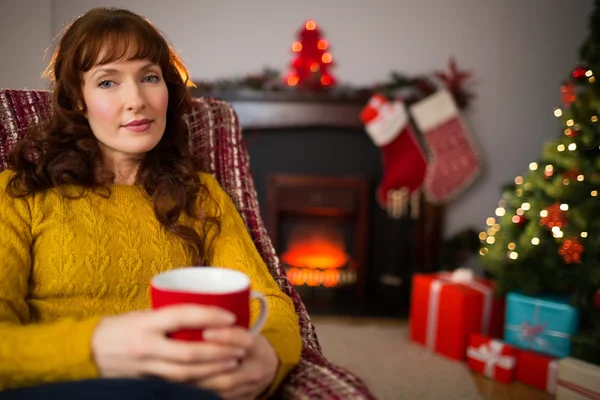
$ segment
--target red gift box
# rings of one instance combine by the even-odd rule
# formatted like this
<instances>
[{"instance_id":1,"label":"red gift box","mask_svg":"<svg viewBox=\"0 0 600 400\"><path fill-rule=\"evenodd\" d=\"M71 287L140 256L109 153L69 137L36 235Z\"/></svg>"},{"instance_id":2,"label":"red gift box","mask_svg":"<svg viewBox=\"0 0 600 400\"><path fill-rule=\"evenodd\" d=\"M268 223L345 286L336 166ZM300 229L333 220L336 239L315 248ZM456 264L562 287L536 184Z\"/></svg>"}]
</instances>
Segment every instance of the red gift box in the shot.
<instances>
[{"instance_id":1,"label":"red gift box","mask_svg":"<svg viewBox=\"0 0 600 400\"><path fill-rule=\"evenodd\" d=\"M481 333L494 338L501 338L503 334L504 322L504 299L494 297L494 286L490 280L473 278L472 273L465 275L466 271L457 270L453 273L413 274L410 313L410 336L413 341L423 344L432 350L453 359L463 361L470 333Z\"/></svg>"},{"instance_id":2,"label":"red gift box","mask_svg":"<svg viewBox=\"0 0 600 400\"><path fill-rule=\"evenodd\" d=\"M516 370L518 349L516 347L509 345L498 340L492 339L483 335L474 333L470 335L467 351L467 364L473 370L502 383L509 383L514 380Z\"/></svg>"},{"instance_id":3,"label":"red gift box","mask_svg":"<svg viewBox=\"0 0 600 400\"><path fill-rule=\"evenodd\" d=\"M535 387L552 394L556 394L556 388L558 372L558 359L530 351L520 350L517 359L517 366L516 379L522 382Z\"/></svg>"}]
</instances>

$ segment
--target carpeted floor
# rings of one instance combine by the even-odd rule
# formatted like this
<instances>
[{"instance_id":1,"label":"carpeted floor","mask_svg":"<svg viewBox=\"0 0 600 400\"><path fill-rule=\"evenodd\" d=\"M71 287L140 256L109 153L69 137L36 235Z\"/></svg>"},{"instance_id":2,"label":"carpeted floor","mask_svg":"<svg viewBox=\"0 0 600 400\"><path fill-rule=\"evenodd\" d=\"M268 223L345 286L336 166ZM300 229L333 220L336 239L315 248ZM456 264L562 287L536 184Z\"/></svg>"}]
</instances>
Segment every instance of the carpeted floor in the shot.
<instances>
[{"instance_id":1,"label":"carpeted floor","mask_svg":"<svg viewBox=\"0 0 600 400\"><path fill-rule=\"evenodd\" d=\"M380 400L421 399L441 399L480 400L481 398L465 365L433 354L418 345L411 343L407 337L407 326L357 325L346 322L330 322L314 321L318 337L324 353L331 361L352 371L365 380L375 395Z\"/></svg>"}]
</instances>

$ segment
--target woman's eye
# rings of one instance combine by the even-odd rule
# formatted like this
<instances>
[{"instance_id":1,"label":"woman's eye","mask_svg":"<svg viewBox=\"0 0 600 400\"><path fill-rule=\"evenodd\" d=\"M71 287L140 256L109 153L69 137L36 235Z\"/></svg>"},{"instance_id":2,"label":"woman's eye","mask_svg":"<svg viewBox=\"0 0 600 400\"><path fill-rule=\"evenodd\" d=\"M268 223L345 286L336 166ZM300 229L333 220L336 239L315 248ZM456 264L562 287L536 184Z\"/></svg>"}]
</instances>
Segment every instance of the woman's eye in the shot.
<instances>
[{"instance_id":1,"label":"woman's eye","mask_svg":"<svg viewBox=\"0 0 600 400\"><path fill-rule=\"evenodd\" d=\"M103 88L111 88L114 83L113 81L109 80L102 80L98 85L98 87Z\"/></svg>"},{"instance_id":2,"label":"woman's eye","mask_svg":"<svg viewBox=\"0 0 600 400\"><path fill-rule=\"evenodd\" d=\"M149 75L145 77L144 76L144 81L150 83L155 83L159 81L159 77L156 75Z\"/></svg>"}]
</instances>

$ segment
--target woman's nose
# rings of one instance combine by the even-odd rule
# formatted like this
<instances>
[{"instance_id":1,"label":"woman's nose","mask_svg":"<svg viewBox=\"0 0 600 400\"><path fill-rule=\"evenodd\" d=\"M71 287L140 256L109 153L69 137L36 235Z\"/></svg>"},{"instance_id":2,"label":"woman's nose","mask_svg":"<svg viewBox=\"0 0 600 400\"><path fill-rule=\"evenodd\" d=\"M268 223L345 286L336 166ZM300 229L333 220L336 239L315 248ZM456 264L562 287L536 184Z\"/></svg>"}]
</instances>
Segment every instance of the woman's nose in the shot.
<instances>
[{"instance_id":1,"label":"woman's nose","mask_svg":"<svg viewBox=\"0 0 600 400\"><path fill-rule=\"evenodd\" d=\"M135 85L129 89L126 99L126 108L130 111L136 111L145 108L145 101L143 93L137 85Z\"/></svg>"}]
</instances>

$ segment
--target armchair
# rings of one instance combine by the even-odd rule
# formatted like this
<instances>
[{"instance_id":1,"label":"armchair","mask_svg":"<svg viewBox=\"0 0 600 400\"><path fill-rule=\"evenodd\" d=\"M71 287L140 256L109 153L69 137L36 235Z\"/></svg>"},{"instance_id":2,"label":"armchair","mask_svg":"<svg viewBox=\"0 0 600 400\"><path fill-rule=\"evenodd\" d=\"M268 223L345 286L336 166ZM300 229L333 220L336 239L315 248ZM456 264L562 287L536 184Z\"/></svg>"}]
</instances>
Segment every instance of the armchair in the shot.
<instances>
[{"instance_id":1,"label":"armchair","mask_svg":"<svg viewBox=\"0 0 600 400\"><path fill-rule=\"evenodd\" d=\"M300 363L290 374L279 390L278 397L285 399L366 399L375 399L366 386L358 377L338 366L332 364L323 356L316 334L305 307L297 292L289 282L279 262L260 216L256 193L250 170L248 154L243 140L236 113L226 102L196 97L193 102L193 110L188 116L188 122L191 132L191 148L206 172L212 173L232 199L242 216L256 246L271 273L281 288L293 301L299 318L303 347ZM46 91L26 90L0 90L0 172L8 167L7 155L16 142L25 136L28 129L51 118L50 93Z\"/></svg>"}]
</instances>

